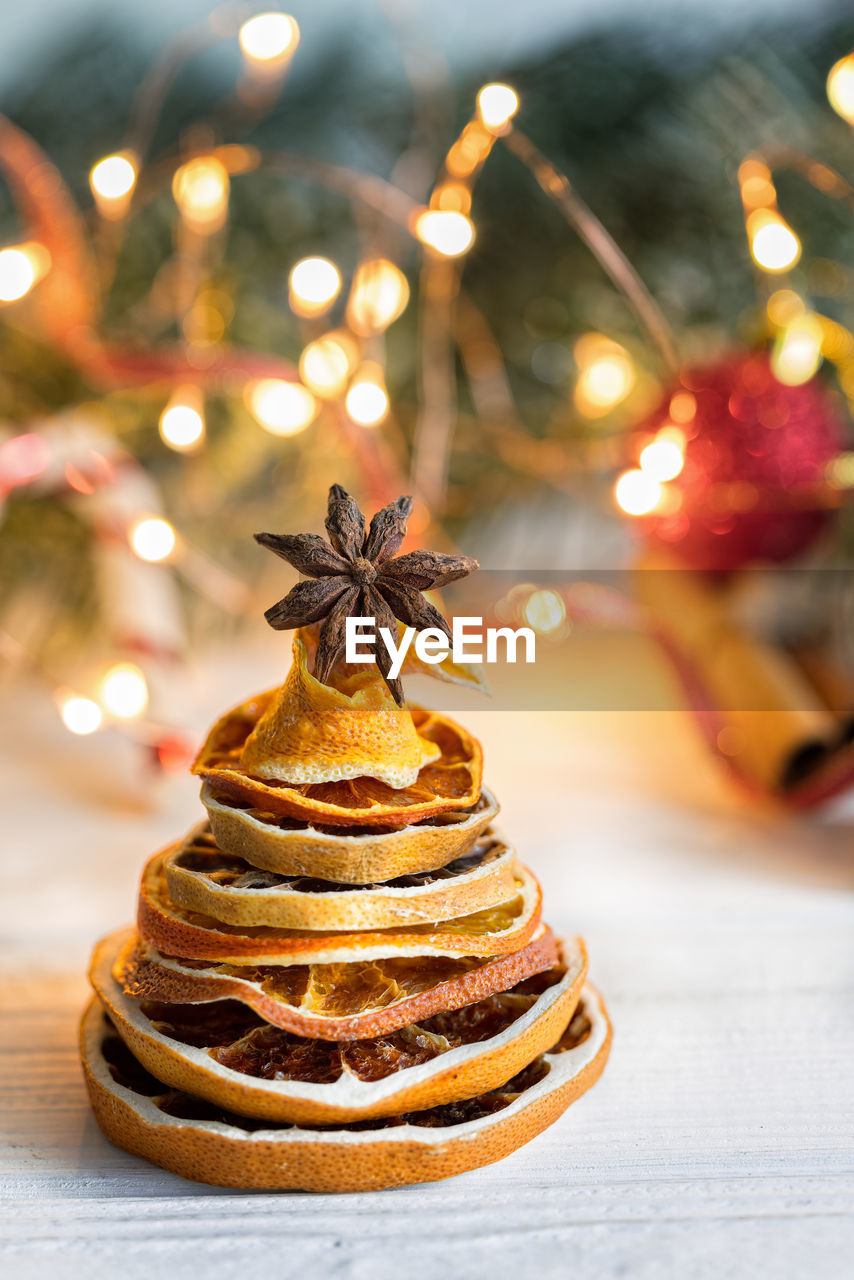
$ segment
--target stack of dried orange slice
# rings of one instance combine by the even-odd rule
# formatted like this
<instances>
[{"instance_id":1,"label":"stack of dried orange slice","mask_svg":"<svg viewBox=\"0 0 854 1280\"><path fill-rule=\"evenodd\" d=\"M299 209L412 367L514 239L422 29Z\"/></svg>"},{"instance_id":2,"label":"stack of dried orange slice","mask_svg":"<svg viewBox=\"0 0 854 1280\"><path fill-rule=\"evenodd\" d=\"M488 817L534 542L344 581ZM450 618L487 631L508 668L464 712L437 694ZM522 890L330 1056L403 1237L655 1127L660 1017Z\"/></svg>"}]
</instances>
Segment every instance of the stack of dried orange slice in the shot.
<instances>
[{"instance_id":1,"label":"stack of dried orange slice","mask_svg":"<svg viewBox=\"0 0 854 1280\"><path fill-rule=\"evenodd\" d=\"M229 1187L326 1191L376 1188L439 1179L498 1160L540 1132L599 1077L609 1052L610 1024L600 998L586 983L587 959L582 940L559 941L542 921L540 886L493 825L499 806L481 782L480 744L451 719L401 704L377 668L336 668L325 684L307 670L312 633L296 632L293 667L282 689L257 696L219 719L195 761L208 820L150 860L142 873L136 928L106 937L95 949L90 976L95 995L81 1025L81 1051L92 1105L103 1132L121 1147L191 1179Z\"/></svg>"}]
</instances>

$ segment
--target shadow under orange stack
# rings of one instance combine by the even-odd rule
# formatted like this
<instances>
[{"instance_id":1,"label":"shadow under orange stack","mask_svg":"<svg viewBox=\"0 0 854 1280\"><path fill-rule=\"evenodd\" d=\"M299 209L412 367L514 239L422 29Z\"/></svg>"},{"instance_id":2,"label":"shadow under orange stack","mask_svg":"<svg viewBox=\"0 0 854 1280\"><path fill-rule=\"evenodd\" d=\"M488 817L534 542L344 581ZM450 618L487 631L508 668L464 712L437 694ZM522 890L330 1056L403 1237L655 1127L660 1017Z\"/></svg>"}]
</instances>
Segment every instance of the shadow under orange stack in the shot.
<instances>
[{"instance_id":1,"label":"shadow under orange stack","mask_svg":"<svg viewBox=\"0 0 854 1280\"><path fill-rule=\"evenodd\" d=\"M445 717L408 706L375 665L354 670L334 661L325 683L307 670L312 649L316 674L323 638L306 628L295 633L293 666L284 685L229 712L214 726L195 764L208 818L184 839L153 857L143 870L136 930L122 930L97 944L90 975L95 994L81 1025L81 1052L92 1106L102 1130L116 1145L188 1178L225 1187L327 1191L373 1189L440 1179L498 1160L541 1132L601 1075L610 1047L610 1024L600 997L586 982L587 956L581 939L559 941L541 920L541 888L493 825L499 805L481 782L481 747L462 727ZM367 542L349 543L327 524L335 552L362 551Z\"/></svg>"}]
</instances>

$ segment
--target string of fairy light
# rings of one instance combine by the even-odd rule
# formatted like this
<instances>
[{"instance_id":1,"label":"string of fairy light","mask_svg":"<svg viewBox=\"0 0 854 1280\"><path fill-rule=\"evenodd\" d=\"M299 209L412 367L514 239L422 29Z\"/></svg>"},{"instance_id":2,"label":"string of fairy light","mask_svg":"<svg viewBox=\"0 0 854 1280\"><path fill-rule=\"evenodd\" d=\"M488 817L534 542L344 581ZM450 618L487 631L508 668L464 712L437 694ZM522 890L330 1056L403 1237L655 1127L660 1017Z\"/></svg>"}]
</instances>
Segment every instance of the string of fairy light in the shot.
<instances>
[{"instance_id":1,"label":"string of fairy light","mask_svg":"<svg viewBox=\"0 0 854 1280\"><path fill-rule=\"evenodd\" d=\"M243 389L244 402L259 426L274 436L292 436L309 428L326 404L339 403L352 424L369 431L384 422L391 408L382 365L374 342L406 309L411 295L407 278L396 263L385 257L371 257L358 264L349 283L343 325L322 331L322 323L340 297L344 284L340 268L328 257L314 255L295 262L288 276L288 301L293 314L308 325L309 336L298 359L298 376L246 378ZM180 242L198 257L227 222L232 176L260 166L253 149L230 145L191 155L175 166L170 189L180 220ZM146 713L150 687L139 664L123 660L108 664L89 693L58 684L54 693L63 723L72 734L89 735L108 723L129 722ZM241 23L237 32L245 77L270 89L281 87L300 40L299 26L289 14L259 13ZM451 182L437 189L428 207L413 206L407 213L406 228L428 254L444 260L463 256L474 242L474 227L466 212L450 199ZM144 170L142 155L131 146L100 158L90 169L89 183L96 212L104 227L120 227L130 215ZM160 415L157 426L164 445L178 453L193 454L204 447L206 432L205 397L201 379L174 384ZM188 553L172 522L164 514L141 511L129 516L124 533L130 552L141 562L171 568ZM13 303L23 300L51 270L51 256L45 245L30 240L0 249L0 302ZM36 480L47 466L49 449L38 432L27 431L0 444L0 479L6 491ZM479 96L480 132L490 140L518 105L516 94L504 86L487 86ZM69 462L64 479L79 493L91 492L87 479ZM186 316L182 327L188 346L203 339Z\"/></svg>"},{"instance_id":2,"label":"string of fairy light","mask_svg":"<svg viewBox=\"0 0 854 1280\"><path fill-rule=\"evenodd\" d=\"M854 334L837 321L815 311L802 294L785 281L784 287L765 289L765 314L774 343L770 363L778 382L788 386L800 386L812 378L825 358L835 364L839 383L850 404L854 405ZM779 284L798 263L803 252L799 236L780 211L769 158L749 154L737 169L748 247L761 280ZM687 428L694 415L694 399L690 392L677 392L671 400L668 419L653 439L642 445L637 467L628 468L616 480L615 497L618 507L631 517L667 513L675 496L666 486L683 471ZM827 76L827 95L832 108L854 127L854 53L836 62ZM779 158L784 165L799 168L816 189L849 199L854 205L854 191L841 177L812 157L784 151ZM847 489L854 485L854 453L842 452L828 464L826 480L830 488Z\"/></svg>"},{"instance_id":3,"label":"string of fairy light","mask_svg":"<svg viewBox=\"0 0 854 1280\"><path fill-rule=\"evenodd\" d=\"M269 163L273 172L307 172L398 222L420 244L424 259L418 303L422 308L422 399L413 448L413 488L422 505L442 502L454 417L448 402L448 379L453 376L454 314L463 263L477 236L471 213L475 183L495 144L502 140L529 167L629 299L666 361L673 360L662 317L612 240L559 173L514 126L520 98L511 86L492 82L478 92L474 112L450 147L426 207L377 179L303 159L264 156L251 146L197 141L166 170L178 218L178 250L187 264L192 294L180 320L187 351L221 341L226 323L207 299L205 265L228 219L232 181ZM306 431L327 408L344 417L356 432L374 433L393 413L385 378L383 335L410 305L410 287L404 272L391 258L372 253L357 264L348 281L331 257L314 254L294 262L287 279L288 304L302 326L303 345L295 369L279 376L244 376L242 392L245 405L260 429L285 438ZM844 392L854 401L854 336L840 324L816 313L790 283L770 291L763 305L774 341L773 366L777 378L792 386L810 379L823 358L836 362ZM270 103L283 85L300 41L299 26L291 15L268 11L221 29L208 23L204 39L236 38L243 58L238 96L247 103ZM668 419L640 450L637 464L616 477L615 506L632 517L667 509L668 483L680 474L694 403L689 391L672 396ZM746 156L738 172L749 249L760 276L779 283L801 258L801 241L779 210L769 157ZM571 397L578 415L594 421L611 413L632 395L639 375L628 349L607 335L593 331L579 336L573 346L576 375ZM65 726L73 733L88 735L107 723L132 721L146 713L150 690L141 666L123 659L109 664L88 693L59 686L55 697ZM132 136L126 146L94 162L88 180L101 229L119 234L138 201L148 197L144 145ZM204 376L176 376L158 418L158 432L166 448L187 456L204 449L207 429ZM161 512L142 509L128 514L123 534L131 554L141 562L170 568L186 564L190 552L170 520ZM48 246L33 238L0 249L0 303L21 302L50 274L52 263ZM27 431L0 443L0 484L6 491L35 479L47 465L39 432ZM527 623L544 632L557 632L565 622L565 608L559 594L531 587L519 605ZM854 58L851 54L831 69L826 90L834 110L854 125ZM839 487L854 485L854 455L840 455L828 480ZM72 489L88 494L87 481L69 462L65 478ZM818 170L811 180L826 190Z\"/></svg>"}]
</instances>

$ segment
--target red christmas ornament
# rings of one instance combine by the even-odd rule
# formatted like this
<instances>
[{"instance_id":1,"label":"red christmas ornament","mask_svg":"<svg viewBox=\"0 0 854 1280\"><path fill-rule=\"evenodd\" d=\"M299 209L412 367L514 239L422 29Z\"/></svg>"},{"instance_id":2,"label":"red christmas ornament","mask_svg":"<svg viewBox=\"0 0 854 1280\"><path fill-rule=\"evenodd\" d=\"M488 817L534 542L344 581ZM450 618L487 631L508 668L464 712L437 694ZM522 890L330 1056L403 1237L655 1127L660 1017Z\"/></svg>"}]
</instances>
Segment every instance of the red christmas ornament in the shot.
<instances>
[{"instance_id":1,"label":"red christmas ornament","mask_svg":"<svg viewBox=\"0 0 854 1280\"><path fill-rule=\"evenodd\" d=\"M704 368L686 368L638 433L641 448L667 426L684 433L684 467L676 478L664 485L664 496L657 513L639 522L646 536L692 568L723 573L757 562L785 563L807 548L826 527L831 515L826 502L825 469L841 449L845 431L834 401L816 378L800 386L784 386L774 375L767 352L736 355Z\"/></svg>"}]
</instances>

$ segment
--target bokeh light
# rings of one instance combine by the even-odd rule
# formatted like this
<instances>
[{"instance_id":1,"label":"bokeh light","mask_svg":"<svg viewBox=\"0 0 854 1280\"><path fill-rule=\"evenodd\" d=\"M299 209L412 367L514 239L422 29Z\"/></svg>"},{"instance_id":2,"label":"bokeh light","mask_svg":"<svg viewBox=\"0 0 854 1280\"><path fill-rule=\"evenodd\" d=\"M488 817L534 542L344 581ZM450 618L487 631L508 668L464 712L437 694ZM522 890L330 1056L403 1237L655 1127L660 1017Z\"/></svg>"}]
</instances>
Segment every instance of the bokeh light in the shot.
<instances>
[{"instance_id":1,"label":"bokeh light","mask_svg":"<svg viewBox=\"0 0 854 1280\"><path fill-rule=\"evenodd\" d=\"M366 336L383 331L402 314L408 303L410 290L407 279L401 270L388 259L380 258L362 263L355 273L347 306L347 319L350 326L360 335Z\"/></svg>"},{"instance_id":2,"label":"bokeh light","mask_svg":"<svg viewBox=\"0 0 854 1280\"><path fill-rule=\"evenodd\" d=\"M748 156L739 167L738 174L741 197L746 210L775 207L777 196L770 169L765 162L756 156Z\"/></svg>"},{"instance_id":3,"label":"bokeh light","mask_svg":"<svg viewBox=\"0 0 854 1280\"><path fill-rule=\"evenodd\" d=\"M294 18L289 15L278 12L265 12L248 19L241 25L238 37L241 50L248 59L262 63L277 62L292 56L299 42L300 34L298 25Z\"/></svg>"},{"instance_id":4,"label":"bokeh light","mask_svg":"<svg viewBox=\"0 0 854 1280\"><path fill-rule=\"evenodd\" d=\"M830 104L837 113L849 123L854 124L854 55L850 54L835 63L827 77L827 94Z\"/></svg>"},{"instance_id":5,"label":"bokeh light","mask_svg":"<svg viewBox=\"0 0 854 1280\"><path fill-rule=\"evenodd\" d=\"M245 394L246 403L250 411L262 427L273 435L285 436L295 435L307 428L317 415L319 407L317 401L310 391L300 383L277 379L262 379L248 384Z\"/></svg>"},{"instance_id":6,"label":"bokeh light","mask_svg":"<svg viewBox=\"0 0 854 1280\"><path fill-rule=\"evenodd\" d=\"M844 451L828 462L825 471L826 480L831 487L837 489L854 489L854 452Z\"/></svg>"},{"instance_id":7,"label":"bokeh light","mask_svg":"<svg viewBox=\"0 0 854 1280\"><path fill-rule=\"evenodd\" d=\"M806 312L794 318L779 335L771 356L771 367L778 380L786 386L797 386L807 382L814 376L822 360L823 327L820 318L811 313Z\"/></svg>"},{"instance_id":8,"label":"bokeh light","mask_svg":"<svg viewBox=\"0 0 854 1280\"><path fill-rule=\"evenodd\" d=\"M148 516L137 520L129 529L129 539L132 549L139 558L149 562L159 562L168 559L176 548L176 537L174 529L168 521L161 517Z\"/></svg>"},{"instance_id":9,"label":"bokeh light","mask_svg":"<svg viewBox=\"0 0 854 1280\"><path fill-rule=\"evenodd\" d=\"M354 340L347 334L336 331L313 341L305 347L299 362L300 375L304 384L316 395L322 398L333 398L343 393L355 365L358 353Z\"/></svg>"},{"instance_id":10,"label":"bokeh light","mask_svg":"<svg viewBox=\"0 0 854 1280\"><path fill-rule=\"evenodd\" d=\"M521 611L523 620L538 633L548 634L562 627L566 619L566 608L563 599L556 591L549 589L536 589L526 600Z\"/></svg>"},{"instance_id":11,"label":"bokeh light","mask_svg":"<svg viewBox=\"0 0 854 1280\"><path fill-rule=\"evenodd\" d=\"M319 315L328 310L339 293L341 286L341 276L335 265L324 257L308 257L297 263L291 271L289 279L289 299L292 310L297 314L304 317Z\"/></svg>"},{"instance_id":12,"label":"bokeh light","mask_svg":"<svg viewBox=\"0 0 854 1280\"><path fill-rule=\"evenodd\" d=\"M632 469L622 473L615 486L615 496L618 506L627 514L634 516L641 516L652 512L658 505L662 496L662 485L655 477L640 469Z\"/></svg>"},{"instance_id":13,"label":"bokeh light","mask_svg":"<svg viewBox=\"0 0 854 1280\"><path fill-rule=\"evenodd\" d=\"M602 416L618 405L629 395L635 384L635 373L632 361L627 351L620 345L600 334L587 334L575 342L574 354L578 368L578 376L574 392L574 402L579 412L588 417Z\"/></svg>"},{"instance_id":14,"label":"bokeh light","mask_svg":"<svg viewBox=\"0 0 854 1280\"><path fill-rule=\"evenodd\" d=\"M681 448L678 440L667 435L661 434L641 451L639 460L641 470L647 475L660 482L666 482L678 476L684 467L684 444Z\"/></svg>"},{"instance_id":15,"label":"bokeh light","mask_svg":"<svg viewBox=\"0 0 854 1280\"><path fill-rule=\"evenodd\" d=\"M161 437L168 446L177 451L191 451L198 448L204 437L205 431L202 396L198 388L194 386L178 387L170 399L159 420L159 429Z\"/></svg>"},{"instance_id":16,"label":"bokeh light","mask_svg":"<svg viewBox=\"0 0 854 1280\"><path fill-rule=\"evenodd\" d=\"M470 219L463 213L448 210L430 209L422 212L416 219L415 232L421 242L442 256L451 258L460 256L467 252L474 240L474 227Z\"/></svg>"},{"instance_id":17,"label":"bokeh light","mask_svg":"<svg viewBox=\"0 0 854 1280\"><path fill-rule=\"evenodd\" d=\"M100 708L92 699L66 692L60 691L57 698L60 714L64 724L69 731L81 737L92 733L99 729L104 719Z\"/></svg>"},{"instance_id":18,"label":"bokeh light","mask_svg":"<svg viewBox=\"0 0 854 1280\"><path fill-rule=\"evenodd\" d=\"M148 688L143 672L134 663L122 662L112 666L103 677L100 688L101 703L112 716L122 719L133 719L144 712L148 704Z\"/></svg>"},{"instance_id":19,"label":"bokeh light","mask_svg":"<svg viewBox=\"0 0 854 1280\"><path fill-rule=\"evenodd\" d=\"M347 393L345 403L348 414L353 421L363 426L376 426L385 418L389 409L389 401L379 366L366 364L360 368Z\"/></svg>"},{"instance_id":20,"label":"bokeh light","mask_svg":"<svg viewBox=\"0 0 854 1280\"><path fill-rule=\"evenodd\" d=\"M172 185L173 196L185 222L190 229L200 234L210 234L220 229L224 224L228 209L229 183L228 173L222 162L214 156L201 156L188 161L174 173Z\"/></svg>"},{"instance_id":21,"label":"bokeh light","mask_svg":"<svg viewBox=\"0 0 854 1280\"><path fill-rule=\"evenodd\" d=\"M690 423L696 415L697 405L695 396L690 391L679 391L672 396L669 403L669 414L673 422L680 424Z\"/></svg>"},{"instance_id":22,"label":"bokeh light","mask_svg":"<svg viewBox=\"0 0 854 1280\"><path fill-rule=\"evenodd\" d=\"M110 218L121 218L127 210L137 179L138 169L136 158L129 153L124 152L108 155L94 165L89 176L90 187L100 214Z\"/></svg>"},{"instance_id":23,"label":"bokeh light","mask_svg":"<svg viewBox=\"0 0 854 1280\"><path fill-rule=\"evenodd\" d=\"M505 131L510 121L519 108L519 97L509 85L498 83L491 83L481 89L477 98L477 107L479 118L487 129L498 134Z\"/></svg>"},{"instance_id":24,"label":"bokeh light","mask_svg":"<svg viewBox=\"0 0 854 1280\"><path fill-rule=\"evenodd\" d=\"M434 191L431 198L431 206L432 210L447 211L468 215L471 209L472 199L472 192L470 184L466 182L445 182L438 186Z\"/></svg>"},{"instance_id":25,"label":"bokeh light","mask_svg":"<svg viewBox=\"0 0 854 1280\"><path fill-rule=\"evenodd\" d=\"M15 302L24 297L32 288L44 272L38 254L39 246L27 244L0 249L0 302ZM41 254L47 254L44 249Z\"/></svg>"},{"instance_id":26,"label":"bokeh light","mask_svg":"<svg viewBox=\"0 0 854 1280\"><path fill-rule=\"evenodd\" d=\"M751 253L758 266L769 272L780 272L790 269L799 259L801 252L800 241L795 233L778 214L762 208L749 216L747 227Z\"/></svg>"}]
</instances>

